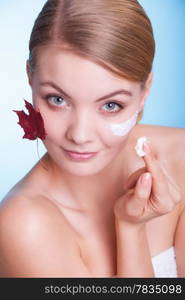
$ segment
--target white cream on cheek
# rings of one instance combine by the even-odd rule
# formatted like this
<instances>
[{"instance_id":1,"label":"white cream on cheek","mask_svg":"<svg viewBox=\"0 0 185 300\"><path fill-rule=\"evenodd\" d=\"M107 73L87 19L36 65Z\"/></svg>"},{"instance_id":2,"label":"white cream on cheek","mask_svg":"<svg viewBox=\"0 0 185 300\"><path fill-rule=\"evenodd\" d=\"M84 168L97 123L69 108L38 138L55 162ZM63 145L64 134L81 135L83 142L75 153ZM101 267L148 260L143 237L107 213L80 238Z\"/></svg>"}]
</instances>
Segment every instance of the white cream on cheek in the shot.
<instances>
[{"instance_id":1,"label":"white cream on cheek","mask_svg":"<svg viewBox=\"0 0 185 300\"><path fill-rule=\"evenodd\" d=\"M114 124L110 124L110 128L113 134L117 136L124 136L133 128L137 121L138 111L136 111L132 117L128 120L122 123Z\"/></svg>"}]
</instances>

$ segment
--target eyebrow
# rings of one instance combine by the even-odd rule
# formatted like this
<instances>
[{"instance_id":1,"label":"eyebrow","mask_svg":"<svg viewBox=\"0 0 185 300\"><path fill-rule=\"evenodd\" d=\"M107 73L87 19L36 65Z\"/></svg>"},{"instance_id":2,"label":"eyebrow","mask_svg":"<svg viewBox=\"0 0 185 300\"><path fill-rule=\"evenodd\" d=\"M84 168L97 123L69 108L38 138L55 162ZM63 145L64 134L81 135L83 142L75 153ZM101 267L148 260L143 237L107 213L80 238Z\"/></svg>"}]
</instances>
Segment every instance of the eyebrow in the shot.
<instances>
[{"instance_id":1,"label":"eyebrow","mask_svg":"<svg viewBox=\"0 0 185 300\"><path fill-rule=\"evenodd\" d=\"M124 89L120 89L120 90L115 91L108 94L98 99L97 98L97 102L114 96L120 94L124 94L124 95L132 97L133 96L132 92ZM65 96L69 98L70 99L72 99L67 93L54 83L50 81L45 81L47 82L40 82L40 86L50 86L54 88L64 95Z\"/></svg>"}]
</instances>

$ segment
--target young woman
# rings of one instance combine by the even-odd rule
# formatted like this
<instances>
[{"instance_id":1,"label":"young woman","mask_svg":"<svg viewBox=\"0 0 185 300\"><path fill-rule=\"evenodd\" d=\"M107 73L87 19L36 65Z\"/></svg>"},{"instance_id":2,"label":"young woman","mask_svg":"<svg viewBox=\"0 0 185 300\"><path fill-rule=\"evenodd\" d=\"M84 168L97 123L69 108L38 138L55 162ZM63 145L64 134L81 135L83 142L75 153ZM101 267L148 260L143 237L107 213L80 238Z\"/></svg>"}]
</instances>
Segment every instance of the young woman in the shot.
<instances>
[{"instance_id":1,"label":"young woman","mask_svg":"<svg viewBox=\"0 0 185 300\"><path fill-rule=\"evenodd\" d=\"M7 277L185 277L185 239L183 230L185 222L185 189L184 185L185 167L185 129L138 124L152 83L152 66L155 48L151 23L143 9L136 0L97 0L93 1L73 0L48 0L35 22L30 41L30 57L27 63L27 71L33 97L33 107L26 101L26 106L32 114L32 122L28 118L21 122L24 113L16 111L20 118L19 124L29 132L23 136L32 139L40 137L48 151L27 175L11 189L1 203L0 214L0 277ZM135 149L138 139L144 136L150 141L143 146L144 156L138 156Z\"/></svg>"}]
</instances>

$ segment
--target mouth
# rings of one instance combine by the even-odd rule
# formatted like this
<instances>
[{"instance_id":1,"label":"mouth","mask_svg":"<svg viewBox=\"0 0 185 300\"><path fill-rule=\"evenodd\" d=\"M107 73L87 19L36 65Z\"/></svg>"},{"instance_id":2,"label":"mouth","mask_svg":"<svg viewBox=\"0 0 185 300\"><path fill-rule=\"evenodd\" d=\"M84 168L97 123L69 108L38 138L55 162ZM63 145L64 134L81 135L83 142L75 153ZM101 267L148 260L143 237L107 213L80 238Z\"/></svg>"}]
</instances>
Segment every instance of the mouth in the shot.
<instances>
[{"instance_id":1,"label":"mouth","mask_svg":"<svg viewBox=\"0 0 185 300\"><path fill-rule=\"evenodd\" d=\"M63 149L65 156L70 159L74 161L83 161L91 159L95 157L98 153L99 152L80 152L72 151L64 149Z\"/></svg>"}]
</instances>

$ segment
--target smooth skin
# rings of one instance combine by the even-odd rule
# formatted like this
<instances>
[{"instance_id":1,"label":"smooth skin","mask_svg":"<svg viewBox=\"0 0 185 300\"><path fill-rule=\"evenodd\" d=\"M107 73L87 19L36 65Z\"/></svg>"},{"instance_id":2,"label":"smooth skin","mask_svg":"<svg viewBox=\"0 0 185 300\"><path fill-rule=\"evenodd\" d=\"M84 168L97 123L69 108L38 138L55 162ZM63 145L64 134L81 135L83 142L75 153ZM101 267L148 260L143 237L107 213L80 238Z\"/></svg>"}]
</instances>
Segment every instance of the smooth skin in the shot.
<instances>
[{"instance_id":1,"label":"smooth skin","mask_svg":"<svg viewBox=\"0 0 185 300\"><path fill-rule=\"evenodd\" d=\"M185 142L185 129L148 125L136 125L126 137L119 137L111 136L111 132L104 132L104 124L108 122L109 118L116 123L125 118L129 118L136 109L143 108L151 86L151 75L148 79L146 87L143 93L139 94L138 85L124 80L120 81L114 78L100 67L74 55L64 53L59 50L48 49L40 55L38 70L32 76L28 68L28 76L33 94L33 104L41 111L48 136L44 142L48 151L38 163L9 192L0 204L0 277L154 277L151 257L156 255L174 245L177 258L178 277L185 277L185 239L184 235L185 213L185 189L184 185L185 171L185 160L184 156ZM97 104L101 109L101 113L97 113L91 101L91 95L96 99L110 91L119 88L122 84L137 94L131 101L124 99L127 104L126 109L114 117L109 117L110 111L102 116L102 111L108 110L103 103ZM63 108L55 110L44 102L38 84L42 80L51 79L73 94L74 103L68 99L62 102ZM102 150L94 160L84 163L72 162L63 156L61 145L73 149ZM151 142L146 155L142 158L137 156L134 149L137 139L142 136L147 136ZM150 175L146 181L141 180L144 174ZM90 122L90 118L96 118L96 122ZM97 81L102 83L97 87ZM53 90L49 93L57 94Z\"/></svg>"}]
</instances>

